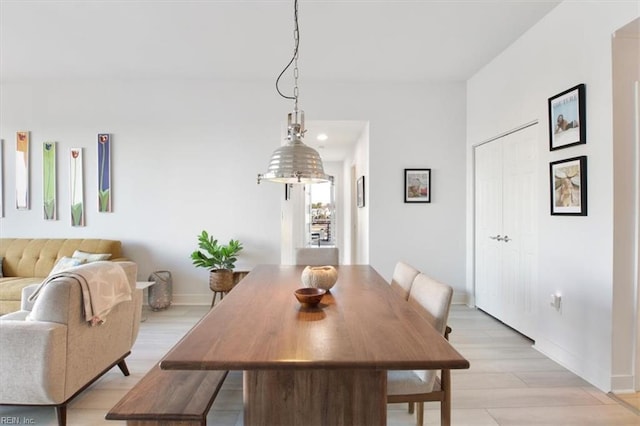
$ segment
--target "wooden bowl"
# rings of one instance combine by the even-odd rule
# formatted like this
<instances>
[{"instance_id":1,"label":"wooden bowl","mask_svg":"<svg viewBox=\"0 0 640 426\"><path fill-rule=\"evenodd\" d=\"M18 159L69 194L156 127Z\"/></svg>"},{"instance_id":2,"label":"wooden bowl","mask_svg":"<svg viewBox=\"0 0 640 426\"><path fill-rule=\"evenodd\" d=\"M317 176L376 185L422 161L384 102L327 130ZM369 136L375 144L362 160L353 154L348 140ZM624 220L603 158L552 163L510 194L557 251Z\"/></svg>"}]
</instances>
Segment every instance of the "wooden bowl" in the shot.
<instances>
[{"instance_id":1,"label":"wooden bowl","mask_svg":"<svg viewBox=\"0 0 640 426\"><path fill-rule=\"evenodd\" d=\"M311 307L318 305L322 298L325 294L326 290L318 288L310 288L303 288L297 289L294 293L297 299L302 305Z\"/></svg>"}]
</instances>

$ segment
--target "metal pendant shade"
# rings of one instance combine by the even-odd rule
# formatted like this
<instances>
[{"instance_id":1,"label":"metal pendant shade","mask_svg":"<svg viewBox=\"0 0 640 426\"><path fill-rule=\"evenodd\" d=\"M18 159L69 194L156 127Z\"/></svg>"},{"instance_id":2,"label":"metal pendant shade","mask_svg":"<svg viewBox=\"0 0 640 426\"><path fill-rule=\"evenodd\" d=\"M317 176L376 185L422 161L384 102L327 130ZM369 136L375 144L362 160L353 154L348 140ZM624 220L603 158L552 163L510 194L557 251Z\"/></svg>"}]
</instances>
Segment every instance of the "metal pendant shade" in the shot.
<instances>
[{"instance_id":1,"label":"metal pendant shade","mask_svg":"<svg viewBox=\"0 0 640 426\"><path fill-rule=\"evenodd\" d=\"M300 112L300 122L297 122L298 114L294 113L296 120L292 124L292 114L289 114L288 135L288 142L274 151L271 157L267 173L258 175L258 184L262 180L266 180L281 183L319 183L329 181L329 176L325 174L320 156L316 150L304 144L301 139L304 134L304 113Z\"/></svg>"},{"instance_id":2,"label":"metal pendant shade","mask_svg":"<svg viewBox=\"0 0 640 426\"><path fill-rule=\"evenodd\" d=\"M267 173L259 176L259 180L267 180L282 183L315 183L327 181L329 178L324 172L322 161L317 151L306 145L299 139L295 139L274 151L271 157Z\"/></svg>"},{"instance_id":3,"label":"metal pendant shade","mask_svg":"<svg viewBox=\"0 0 640 426\"><path fill-rule=\"evenodd\" d=\"M304 123L304 112L298 109L298 66L297 62L298 56L299 38L298 15L298 0L294 1L294 21L295 25L294 32L295 45L293 57L276 81L276 88L282 97L294 100L294 111L288 115L288 128L287 143L274 151L270 160L267 173L258 175L258 184L263 180L281 183L319 183L331 180L329 176L325 174L321 158L316 150L306 145L302 141L305 132ZM279 79L292 64L294 64L294 96L284 96L278 87Z\"/></svg>"}]
</instances>

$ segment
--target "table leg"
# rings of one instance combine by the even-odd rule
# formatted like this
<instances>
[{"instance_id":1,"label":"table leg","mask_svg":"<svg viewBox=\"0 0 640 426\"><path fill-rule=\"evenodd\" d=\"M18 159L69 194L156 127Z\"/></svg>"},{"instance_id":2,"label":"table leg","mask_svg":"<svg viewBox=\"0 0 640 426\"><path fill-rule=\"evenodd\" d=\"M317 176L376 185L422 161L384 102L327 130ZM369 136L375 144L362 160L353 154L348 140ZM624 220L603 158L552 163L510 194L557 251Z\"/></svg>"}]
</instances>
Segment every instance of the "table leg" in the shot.
<instances>
[{"instance_id":1,"label":"table leg","mask_svg":"<svg viewBox=\"0 0 640 426\"><path fill-rule=\"evenodd\" d=\"M386 389L386 370L316 370L265 370L244 372L244 424L248 426L271 425L305 425L309 426L320 425L386 425L387 400Z\"/></svg>"}]
</instances>

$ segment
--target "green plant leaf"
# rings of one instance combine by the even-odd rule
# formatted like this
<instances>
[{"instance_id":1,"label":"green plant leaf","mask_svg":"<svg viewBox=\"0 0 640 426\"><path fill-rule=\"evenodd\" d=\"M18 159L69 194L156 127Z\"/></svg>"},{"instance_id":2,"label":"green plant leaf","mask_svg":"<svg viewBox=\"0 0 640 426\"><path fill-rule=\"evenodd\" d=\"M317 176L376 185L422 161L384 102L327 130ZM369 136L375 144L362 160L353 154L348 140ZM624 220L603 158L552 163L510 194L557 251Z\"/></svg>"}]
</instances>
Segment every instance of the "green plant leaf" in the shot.
<instances>
[{"instance_id":1,"label":"green plant leaf","mask_svg":"<svg viewBox=\"0 0 640 426\"><path fill-rule=\"evenodd\" d=\"M233 270L237 259L236 255L241 251L243 247L239 241L231 239L227 245L218 244L218 240L209 235L207 231L203 230L198 236L198 250L191 253L192 263L197 267L203 267L211 270L220 269L228 269Z\"/></svg>"}]
</instances>

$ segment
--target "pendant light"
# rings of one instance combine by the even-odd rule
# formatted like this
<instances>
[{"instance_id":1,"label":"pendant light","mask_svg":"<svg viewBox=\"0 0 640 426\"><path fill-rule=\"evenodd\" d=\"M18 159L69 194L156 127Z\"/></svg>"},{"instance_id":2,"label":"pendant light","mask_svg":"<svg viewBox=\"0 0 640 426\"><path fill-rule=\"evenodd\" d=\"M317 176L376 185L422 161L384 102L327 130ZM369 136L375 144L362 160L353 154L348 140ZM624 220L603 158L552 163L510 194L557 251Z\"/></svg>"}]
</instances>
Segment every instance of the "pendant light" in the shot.
<instances>
[{"instance_id":1,"label":"pendant light","mask_svg":"<svg viewBox=\"0 0 640 426\"><path fill-rule=\"evenodd\" d=\"M276 89L281 97L287 99L294 100L294 111L288 115L287 143L274 151L271 157L267 172L263 174L258 174L258 184L263 180L281 183L318 183L330 181L330 177L325 174L320 156L316 150L304 144L302 140L305 132L304 121L304 112L298 108L298 99L299 95L298 82L299 71L298 66L299 41L298 10L298 0L294 0L294 51L293 56L276 80ZM293 69L294 83L293 96L286 96L280 90L278 85L281 77L293 63Z\"/></svg>"}]
</instances>

